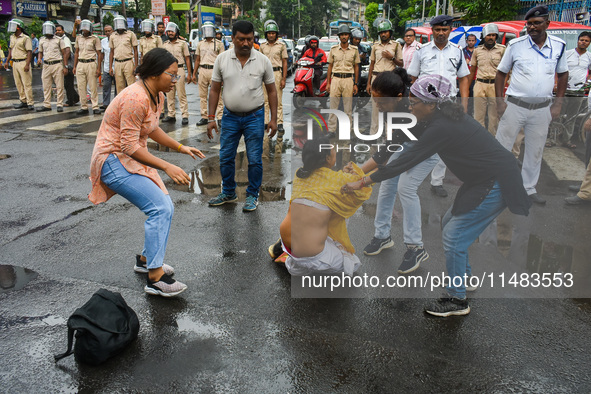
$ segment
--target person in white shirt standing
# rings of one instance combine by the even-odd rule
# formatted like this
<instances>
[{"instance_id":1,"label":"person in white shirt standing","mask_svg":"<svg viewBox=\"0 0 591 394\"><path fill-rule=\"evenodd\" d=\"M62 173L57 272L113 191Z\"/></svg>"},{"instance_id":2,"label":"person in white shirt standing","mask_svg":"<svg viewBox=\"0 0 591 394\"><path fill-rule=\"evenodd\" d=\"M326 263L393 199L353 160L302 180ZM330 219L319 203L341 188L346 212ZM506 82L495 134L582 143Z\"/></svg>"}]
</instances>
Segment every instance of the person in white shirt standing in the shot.
<instances>
[{"instance_id":1,"label":"person in white shirt standing","mask_svg":"<svg viewBox=\"0 0 591 394\"><path fill-rule=\"evenodd\" d=\"M403 68L407 69L409 68L414 54L417 49L421 48L421 44L416 40L416 33L413 29L409 28L405 30L403 39L405 43L402 49L403 63Z\"/></svg>"},{"instance_id":2,"label":"person in white shirt standing","mask_svg":"<svg viewBox=\"0 0 591 394\"><path fill-rule=\"evenodd\" d=\"M528 34L510 41L498 67L495 79L495 89L497 100L497 111L500 118L496 138L506 149L511 150L520 129L524 127L525 141L525 148L522 171L524 186L532 202L542 205L547 202L535 190L540 174L543 151L551 119L559 116L568 81L568 67L565 56L566 44L563 40L546 33L549 23L547 6L536 6L528 11L525 17ZM502 99L506 76L511 70L511 82L506 92L507 103ZM557 73L556 94L557 100L552 104L553 91Z\"/></svg>"},{"instance_id":3,"label":"person in white shirt standing","mask_svg":"<svg viewBox=\"0 0 591 394\"><path fill-rule=\"evenodd\" d=\"M109 66L110 51L109 42L109 38L113 32L113 27L109 25L105 25L104 30L105 37L101 40L101 45L103 56L102 84L103 88L103 103L101 109L106 109L109 105L111 101L111 96L112 88L115 84L115 80L114 76L111 76ZM113 98L117 95L115 91L115 95Z\"/></svg>"},{"instance_id":4,"label":"person in white shirt standing","mask_svg":"<svg viewBox=\"0 0 591 394\"><path fill-rule=\"evenodd\" d=\"M591 43L591 31L583 31L578 38L577 47L566 51L565 55L568 66L568 77L567 90L565 96L568 97L562 108L568 119L585 110L585 100L584 89L591 66L591 53L586 51ZM575 122L566 122L566 134L564 137L564 145L572 149L576 149L576 144L571 140L575 135L574 130Z\"/></svg>"}]
</instances>

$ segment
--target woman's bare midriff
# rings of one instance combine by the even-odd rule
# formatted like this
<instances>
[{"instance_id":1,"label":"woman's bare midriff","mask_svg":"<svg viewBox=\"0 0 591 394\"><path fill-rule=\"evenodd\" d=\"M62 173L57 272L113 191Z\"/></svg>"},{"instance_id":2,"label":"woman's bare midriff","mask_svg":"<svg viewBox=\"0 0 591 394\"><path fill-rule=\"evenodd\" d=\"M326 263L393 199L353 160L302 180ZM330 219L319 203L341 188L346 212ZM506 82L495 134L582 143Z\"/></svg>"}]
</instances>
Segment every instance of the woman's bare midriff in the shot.
<instances>
[{"instance_id":1,"label":"woman's bare midriff","mask_svg":"<svg viewBox=\"0 0 591 394\"><path fill-rule=\"evenodd\" d=\"M329 210L323 210L297 203L292 203L286 216L280 227L281 238L285 246L290 249L293 255L297 257L311 257L316 255L323 251L325 246L325 242L328 235L328 223L333 212Z\"/></svg>"}]
</instances>

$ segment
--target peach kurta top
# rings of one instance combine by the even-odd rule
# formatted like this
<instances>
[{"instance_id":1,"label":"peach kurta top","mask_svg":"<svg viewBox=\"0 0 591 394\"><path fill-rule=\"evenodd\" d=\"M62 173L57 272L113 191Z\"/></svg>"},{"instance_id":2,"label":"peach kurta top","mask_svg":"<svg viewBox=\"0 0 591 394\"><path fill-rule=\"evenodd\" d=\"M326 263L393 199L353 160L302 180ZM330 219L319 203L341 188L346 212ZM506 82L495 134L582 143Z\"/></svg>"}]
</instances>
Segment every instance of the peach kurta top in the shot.
<instances>
[{"instance_id":1,"label":"peach kurta top","mask_svg":"<svg viewBox=\"0 0 591 394\"><path fill-rule=\"evenodd\" d=\"M128 172L135 174L146 176L154 182L168 195L168 192L156 169L134 160L131 156L140 147L147 148L147 140L150 133L158 129L159 117L164 105L164 94L160 92L160 103L156 112L152 110L150 104L151 99L140 80L125 89L111 102L106 111L98 132L92 156L90 170L90 179L92 183L92 190L88 197L95 205L106 201L116 193L109 189L100 179L103 165L108 155L112 153L116 155Z\"/></svg>"}]
</instances>

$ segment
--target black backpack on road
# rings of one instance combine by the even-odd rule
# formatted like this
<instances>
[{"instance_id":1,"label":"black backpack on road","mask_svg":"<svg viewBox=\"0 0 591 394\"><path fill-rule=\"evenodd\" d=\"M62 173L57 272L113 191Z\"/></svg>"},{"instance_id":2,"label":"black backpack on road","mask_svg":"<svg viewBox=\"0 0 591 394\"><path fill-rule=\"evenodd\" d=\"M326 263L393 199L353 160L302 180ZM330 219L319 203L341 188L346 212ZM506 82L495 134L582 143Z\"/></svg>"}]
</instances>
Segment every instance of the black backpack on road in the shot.
<instances>
[{"instance_id":1,"label":"black backpack on road","mask_svg":"<svg viewBox=\"0 0 591 394\"><path fill-rule=\"evenodd\" d=\"M70 316L67 323L68 329L68 350L64 353L54 357L56 361L73 354L78 362L93 365L99 365L120 352L137 338L139 330L139 321L137 315L126 303L120 293L115 293L105 289L100 289L92 296L90 300ZM72 351L74 332L76 332L76 341Z\"/></svg>"}]
</instances>

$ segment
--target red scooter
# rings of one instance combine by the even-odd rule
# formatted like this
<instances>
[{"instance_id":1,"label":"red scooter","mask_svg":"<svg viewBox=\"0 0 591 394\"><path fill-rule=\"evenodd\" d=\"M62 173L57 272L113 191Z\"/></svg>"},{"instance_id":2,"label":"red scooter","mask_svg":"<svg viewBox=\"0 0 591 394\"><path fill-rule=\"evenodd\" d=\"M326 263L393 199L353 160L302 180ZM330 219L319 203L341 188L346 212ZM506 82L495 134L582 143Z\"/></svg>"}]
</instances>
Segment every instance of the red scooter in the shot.
<instances>
[{"instance_id":1,"label":"red scooter","mask_svg":"<svg viewBox=\"0 0 591 394\"><path fill-rule=\"evenodd\" d=\"M294 83L295 87L292 91L293 95L293 103L296 109L297 108L303 107L306 100L306 98L329 97L329 94L326 90L326 73L322 76L319 94L315 94L313 86L314 68L312 67L315 63L314 59L310 57L303 57L297 61L297 68L294 79ZM324 105L326 105L327 100L322 100Z\"/></svg>"}]
</instances>

